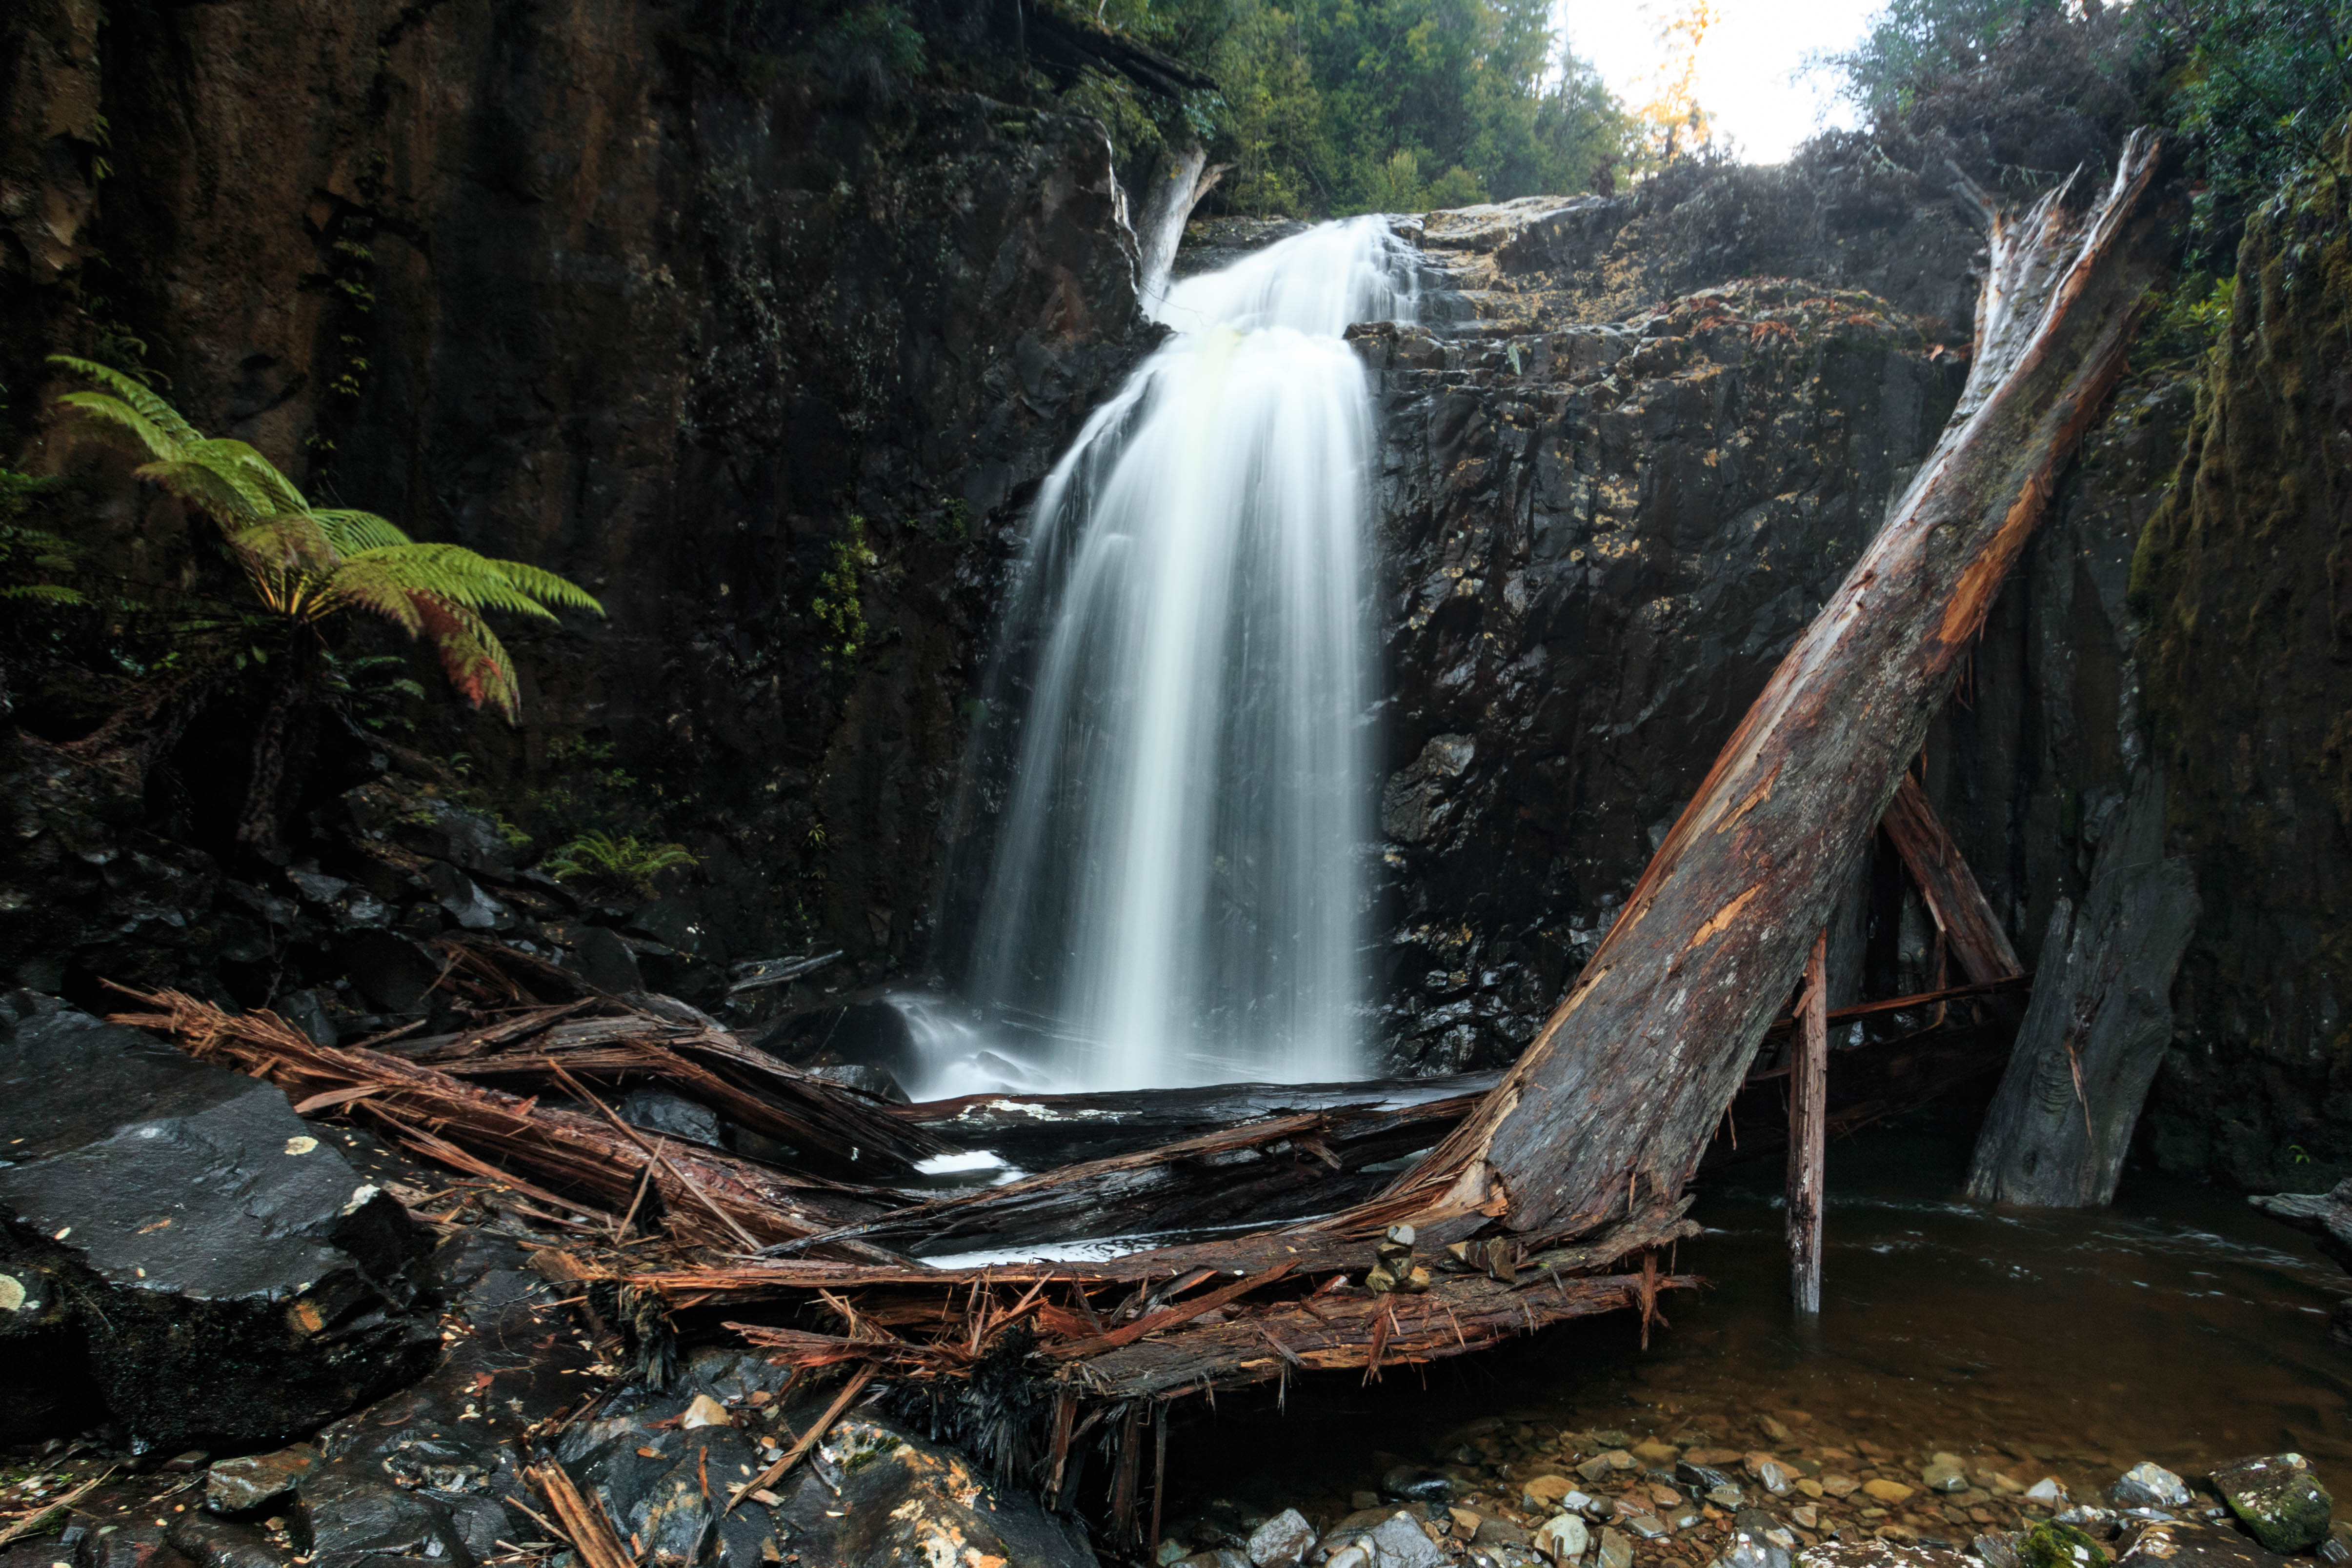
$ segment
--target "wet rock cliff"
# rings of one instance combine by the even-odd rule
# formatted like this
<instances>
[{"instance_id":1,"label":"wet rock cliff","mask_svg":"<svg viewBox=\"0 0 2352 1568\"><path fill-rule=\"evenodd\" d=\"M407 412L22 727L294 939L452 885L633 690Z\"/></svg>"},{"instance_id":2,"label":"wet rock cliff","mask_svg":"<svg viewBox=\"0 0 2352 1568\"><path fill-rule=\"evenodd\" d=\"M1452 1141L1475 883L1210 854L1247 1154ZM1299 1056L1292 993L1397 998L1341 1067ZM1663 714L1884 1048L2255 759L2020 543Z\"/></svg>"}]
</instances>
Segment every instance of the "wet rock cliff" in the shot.
<instances>
[{"instance_id":1,"label":"wet rock cliff","mask_svg":"<svg viewBox=\"0 0 2352 1568\"><path fill-rule=\"evenodd\" d=\"M185 579L196 543L181 517L89 453L44 447L45 353L145 362L199 427L251 440L317 496L383 512L415 535L550 566L602 595L610 622L513 631L524 717L512 728L442 699L436 674L398 737L470 774L478 800L528 822L530 802L569 804L574 823L685 843L701 868L669 889L706 965L830 946L875 976L919 946L939 795L952 773L1003 535L1070 432L1148 342L1134 303L1134 250L1099 125L1032 103L1014 6L929 7L908 61L841 47L819 13L584 0L541 7L268 3L227 7L35 0L0 24L0 307L7 432L25 468L67 468L89 485L107 546L151 584ZM219 847L158 848L156 801L130 798L69 823L30 815L18 824L39 884L16 889L9 962L32 984L89 985L92 942L138 975L212 973L206 911L227 866ZM36 748L76 742L93 719L22 668L11 673L15 718ZM13 760L61 802L104 794L45 752ZM200 727L161 771L167 794L217 771ZM299 804L337 822L365 757Z\"/></svg>"}]
</instances>

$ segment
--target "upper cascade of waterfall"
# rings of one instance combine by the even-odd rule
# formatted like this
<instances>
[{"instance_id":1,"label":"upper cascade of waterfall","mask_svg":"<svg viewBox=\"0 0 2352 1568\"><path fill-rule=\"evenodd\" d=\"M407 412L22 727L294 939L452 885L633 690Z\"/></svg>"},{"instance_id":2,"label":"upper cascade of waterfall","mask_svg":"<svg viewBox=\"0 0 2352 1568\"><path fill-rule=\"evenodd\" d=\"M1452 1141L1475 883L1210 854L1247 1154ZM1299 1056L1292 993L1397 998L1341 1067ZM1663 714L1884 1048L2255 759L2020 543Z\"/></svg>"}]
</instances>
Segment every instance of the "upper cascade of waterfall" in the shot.
<instances>
[{"instance_id":1,"label":"upper cascade of waterfall","mask_svg":"<svg viewBox=\"0 0 2352 1568\"><path fill-rule=\"evenodd\" d=\"M1149 294L1145 306L1152 318L1187 334L1222 327L1244 332L1278 327L1322 337L1339 337L1351 323L1413 320L1416 294L1413 251L1379 216L1324 224L1250 255L1223 269L1174 281Z\"/></svg>"},{"instance_id":2,"label":"upper cascade of waterfall","mask_svg":"<svg viewBox=\"0 0 2352 1568\"><path fill-rule=\"evenodd\" d=\"M954 830L967 846L952 876L944 923L967 953L963 986L982 1035L1072 1087L1114 1089L1243 1079L1333 1080L1361 1075L1372 803L1367 499L1373 452L1371 388L1343 332L1354 321L1411 317L1414 253L1378 217L1318 226L1215 273L1177 281L1152 308L1175 331L1087 426L1043 486L1001 627ZM932 1010L908 1021L928 1051L958 1037Z\"/></svg>"}]
</instances>

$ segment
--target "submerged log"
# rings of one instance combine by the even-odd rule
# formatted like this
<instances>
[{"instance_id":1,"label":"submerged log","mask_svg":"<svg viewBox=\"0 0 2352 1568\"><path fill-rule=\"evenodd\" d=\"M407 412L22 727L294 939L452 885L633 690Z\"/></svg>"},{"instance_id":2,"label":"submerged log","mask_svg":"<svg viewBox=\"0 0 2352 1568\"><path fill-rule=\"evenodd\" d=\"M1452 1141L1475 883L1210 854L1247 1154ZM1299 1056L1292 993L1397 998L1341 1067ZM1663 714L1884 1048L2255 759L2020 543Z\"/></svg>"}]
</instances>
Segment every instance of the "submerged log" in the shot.
<instances>
[{"instance_id":1,"label":"submerged log","mask_svg":"<svg viewBox=\"0 0 2352 1568\"><path fill-rule=\"evenodd\" d=\"M2186 859L2163 858L2165 795L2157 769L2142 773L2101 850L2079 912L2060 899L2042 948L2040 975L2006 1071L1980 1131L1966 1189L1976 1199L2053 1207L2099 1206L2112 1202L2133 1131L2172 1034L2171 984L2200 913L2193 872Z\"/></svg>"},{"instance_id":2,"label":"submerged log","mask_svg":"<svg viewBox=\"0 0 2352 1568\"><path fill-rule=\"evenodd\" d=\"M1468 1122L1354 1220L1361 1225L1485 1215L1527 1236L1578 1235L1625 1212L1644 1192L1675 1193L1689 1176L1829 914L1843 873L1882 816L2079 438L2116 382L2141 300L2161 274L2169 244L2168 215L2141 210L2157 149L2145 132L2127 142L2110 187L2077 219L2055 191L2018 219L1992 216L1973 368L1958 410L1887 524L1769 680L1638 883L1607 937L1524 1056Z\"/></svg>"}]
</instances>

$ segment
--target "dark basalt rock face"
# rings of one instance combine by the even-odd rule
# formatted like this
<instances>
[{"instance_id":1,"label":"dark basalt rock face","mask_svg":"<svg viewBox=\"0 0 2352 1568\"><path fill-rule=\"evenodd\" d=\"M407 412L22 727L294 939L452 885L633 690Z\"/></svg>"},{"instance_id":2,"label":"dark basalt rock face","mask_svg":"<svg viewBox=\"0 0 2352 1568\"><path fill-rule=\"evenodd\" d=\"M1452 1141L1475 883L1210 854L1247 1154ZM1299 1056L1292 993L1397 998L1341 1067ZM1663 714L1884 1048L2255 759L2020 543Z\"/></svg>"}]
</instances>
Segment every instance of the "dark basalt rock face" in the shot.
<instances>
[{"instance_id":1,"label":"dark basalt rock face","mask_svg":"<svg viewBox=\"0 0 2352 1568\"><path fill-rule=\"evenodd\" d=\"M111 353L135 331L182 409L205 429L254 440L317 496L383 511L414 533L551 567L603 595L611 621L503 628L521 673L525 721L513 731L438 697L421 710L425 751L467 753L484 786L508 795L578 782L575 742L598 744L704 863L689 898L719 964L821 942L876 974L919 950L940 794L950 785L1006 531L1067 437L1152 338L1134 308L1133 249L1100 126L988 95L1027 79L996 37L1013 7L941 3L919 9L929 48L954 69L898 83L845 83L789 12L577 0L526 12L362 3L322 19L278 4L236 10L39 0L0 23L0 68L12 90L0 134L0 308L17 327L0 352L8 430L37 469L42 353ZM45 922L12 922L2 957L56 988L114 938L106 889L75 888ZM145 581L173 580L198 536L110 468L92 530ZM220 875L204 846L119 847L152 805L134 798L107 825L109 863L202 927ZM875 553L846 629L813 608L856 517ZM210 755L199 725L176 771L241 776L239 757ZM2 771L30 782L70 765L24 741ZM19 688L12 695L52 742L78 733ZM450 927L496 918L453 887ZM211 956L160 941L151 973ZM79 845L42 857L37 864L70 880Z\"/></svg>"},{"instance_id":2,"label":"dark basalt rock face","mask_svg":"<svg viewBox=\"0 0 2352 1568\"><path fill-rule=\"evenodd\" d=\"M268 1444L308 1430L421 1374L436 1358L440 1341L420 1266L425 1246L404 1210L293 1113L282 1091L258 1079L195 1060L142 1034L18 994L0 1043L0 1098L9 1108L0 1191L0 1339L13 1368L0 1415L16 1436L83 1428L110 1412L142 1445Z\"/></svg>"},{"instance_id":3,"label":"dark basalt rock face","mask_svg":"<svg viewBox=\"0 0 2352 1568\"><path fill-rule=\"evenodd\" d=\"M1964 207L1915 180L1802 165L1728 172L1681 195L1529 201L1428 216L1413 226L1433 270L1422 328L1358 330L1383 403L1384 637L1393 685L1381 817L1389 886L1387 1058L1394 1068L1456 1071L1510 1060L1598 942L1646 860L1779 659L1860 552L1938 433L1964 375L1977 229ZM1989 621L1969 682L1930 734L1924 763L1928 791L2028 962L2057 898L2080 899L2096 849L2142 759L2126 566L2163 483L2193 397L2186 384L2160 378L2128 384L2086 446ZM1842 991L1894 994L1932 984L1932 925L1882 850L1857 872ZM1798 279L1694 274L1707 260ZM1654 286L1714 284L1648 304ZM1710 227L1703 215L1738 210L1739 221Z\"/></svg>"}]
</instances>

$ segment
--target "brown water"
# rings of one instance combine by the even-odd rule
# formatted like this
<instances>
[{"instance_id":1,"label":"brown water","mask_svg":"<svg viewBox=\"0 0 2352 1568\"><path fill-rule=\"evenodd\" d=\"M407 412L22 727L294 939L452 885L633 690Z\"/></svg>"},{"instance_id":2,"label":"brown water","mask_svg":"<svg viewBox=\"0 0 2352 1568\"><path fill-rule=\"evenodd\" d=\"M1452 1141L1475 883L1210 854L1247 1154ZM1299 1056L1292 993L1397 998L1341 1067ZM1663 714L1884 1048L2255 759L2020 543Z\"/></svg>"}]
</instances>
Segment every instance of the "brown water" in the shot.
<instances>
[{"instance_id":1,"label":"brown water","mask_svg":"<svg viewBox=\"0 0 2352 1568\"><path fill-rule=\"evenodd\" d=\"M2308 1457L2334 1495L2352 1500L2352 1352L2328 1340L2328 1310L2352 1282L2301 1234L2263 1216L2233 1194L2152 1172L2131 1172L2113 1209L2084 1212L1990 1211L1957 1198L1973 1121L1927 1118L1869 1131L1831 1151L1822 1316L1801 1330L1788 1309L1778 1163L1730 1168L1706 1181L1695 1213L1709 1231L1681 1247L1680 1267L1708 1275L1712 1289L1663 1303L1673 1323L1639 1352L1630 1314L1580 1323L1491 1352L1391 1374L1378 1388L1334 1376L1291 1386L1285 1415L1230 1396L1171 1446L1171 1506L1225 1494L1269 1510L1288 1504L1338 1509L1394 1461L1438 1458L1449 1433L1479 1417L1643 1435L1703 1431L1735 1446L1754 1446L1758 1414L1804 1412L1816 1440L1874 1443L1916 1464L1932 1449L1990 1457L2023 1480L2053 1474L2084 1498L2143 1458L2193 1477L2227 1457L2294 1448Z\"/></svg>"}]
</instances>

